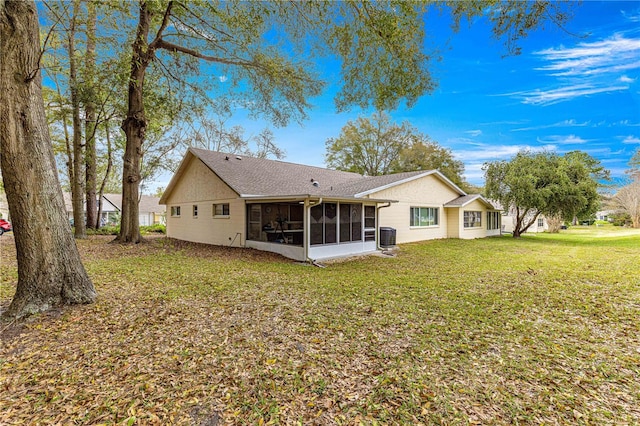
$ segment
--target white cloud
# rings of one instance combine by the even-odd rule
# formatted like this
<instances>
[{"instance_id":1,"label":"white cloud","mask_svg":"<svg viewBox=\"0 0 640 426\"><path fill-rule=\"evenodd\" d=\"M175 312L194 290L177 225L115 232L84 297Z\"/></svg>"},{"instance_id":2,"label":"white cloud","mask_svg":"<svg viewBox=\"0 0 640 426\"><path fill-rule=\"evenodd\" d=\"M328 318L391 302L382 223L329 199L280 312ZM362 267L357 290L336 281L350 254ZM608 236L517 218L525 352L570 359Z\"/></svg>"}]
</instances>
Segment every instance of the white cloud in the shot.
<instances>
[{"instance_id":1,"label":"white cloud","mask_svg":"<svg viewBox=\"0 0 640 426\"><path fill-rule=\"evenodd\" d=\"M546 129L551 128L574 127L585 127L591 124L590 121L584 122L578 122L574 119L568 119L556 123L544 125L535 126L513 129L510 131L526 131Z\"/></svg>"},{"instance_id":2,"label":"white cloud","mask_svg":"<svg viewBox=\"0 0 640 426\"><path fill-rule=\"evenodd\" d=\"M465 168L468 162L480 162L496 160L505 160L511 158L521 151L539 152L546 151L557 151L557 146L553 144L546 144L542 146L518 145L497 145L479 144L477 149L457 150L454 152L454 156L465 163Z\"/></svg>"},{"instance_id":3,"label":"white cloud","mask_svg":"<svg viewBox=\"0 0 640 426\"><path fill-rule=\"evenodd\" d=\"M464 132L472 137L476 137L481 135L482 133L482 131L480 130L469 130Z\"/></svg>"},{"instance_id":4,"label":"white cloud","mask_svg":"<svg viewBox=\"0 0 640 426\"><path fill-rule=\"evenodd\" d=\"M629 37L619 32L606 39L592 42L582 42L572 47L561 46L538 51L534 53L544 64L535 70L546 72L548 76L557 78L556 83L553 87L516 92L506 95L518 98L525 104L538 105L550 105L580 97L604 93L628 90L635 80L622 73L632 70L640 70L640 37Z\"/></svg>"},{"instance_id":5,"label":"white cloud","mask_svg":"<svg viewBox=\"0 0 640 426\"><path fill-rule=\"evenodd\" d=\"M554 89L543 90L537 89L530 91L515 92L506 95L516 97L522 99L523 104L542 105L550 105L576 98L577 97L609 92L626 90L630 87L627 85L610 85L598 87L592 84L576 84L578 85L567 86Z\"/></svg>"},{"instance_id":6,"label":"white cloud","mask_svg":"<svg viewBox=\"0 0 640 426\"><path fill-rule=\"evenodd\" d=\"M610 124L609 127L619 126L626 127L638 127L640 126L640 122L637 122L635 123L628 120L621 120Z\"/></svg>"},{"instance_id":7,"label":"white cloud","mask_svg":"<svg viewBox=\"0 0 640 426\"><path fill-rule=\"evenodd\" d=\"M640 144L640 137L630 135L625 137L620 137L621 140L622 138L622 143L627 144Z\"/></svg>"},{"instance_id":8,"label":"white cloud","mask_svg":"<svg viewBox=\"0 0 640 426\"><path fill-rule=\"evenodd\" d=\"M631 22L640 22L640 12L636 11L635 14L633 12L629 14L624 11L625 10L621 11L622 16Z\"/></svg>"},{"instance_id":9,"label":"white cloud","mask_svg":"<svg viewBox=\"0 0 640 426\"><path fill-rule=\"evenodd\" d=\"M469 163L465 164L465 170L464 175L466 180L470 183L480 185L484 184L484 172L482 168L484 164L483 162L478 162L476 163Z\"/></svg>"},{"instance_id":10,"label":"white cloud","mask_svg":"<svg viewBox=\"0 0 640 426\"><path fill-rule=\"evenodd\" d=\"M484 145L480 142L478 142L472 139L464 137L453 137L455 138L451 138L447 139L447 141L450 146L453 145L461 145L459 144L466 145Z\"/></svg>"},{"instance_id":11,"label":"white cloud","mask_svg":"<svg viewBox=\"0 0 640 426\"><path fill-rule=\"evenodd\" d=\"M551 62L547 65L537 69L541 70L560 72L552 75L569 75L582 76L620 71L624 69L635 69L640 67L640 38L627 38L621 34L616 34L611 37L601 41L580 43L576 46L569 48L561 47L542 50L534 53L541 56L544 61Z\"/></svg>"},{"instance_id":12,"label":"white cloud","mask_svg":"<svg viewBox=\"0 0 640 426\"><path fill-rule=\"evenodd\" d=\"M219 76L218 78L221 83L227 82L228 78L227 76Z\"/></svg>"},{"instance_id":13,"label":"white cloud","mask_svg":"<svg viewBox=\"0 0 640 426\"><path fill-rule=\"evenodd\" d=\"M567 145L584 144L589 141L577 136L572 134L567 136L561 135L552 135L536 139L541 143L552 143L556 144Z\"/></svg>"}]
</instances>

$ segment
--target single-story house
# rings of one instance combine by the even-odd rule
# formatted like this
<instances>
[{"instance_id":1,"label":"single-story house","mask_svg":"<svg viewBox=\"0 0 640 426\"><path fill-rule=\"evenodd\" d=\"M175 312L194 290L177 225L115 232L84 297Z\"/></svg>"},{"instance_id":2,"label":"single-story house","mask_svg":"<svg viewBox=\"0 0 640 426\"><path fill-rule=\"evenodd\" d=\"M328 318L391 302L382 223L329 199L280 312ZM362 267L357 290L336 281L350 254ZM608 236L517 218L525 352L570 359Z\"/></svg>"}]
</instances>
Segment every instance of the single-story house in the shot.
<instances>
[{"instance_id":1,"label":"single-story house","mask_svg":"<svg viewBox=\"0 0 640 426\"><path fill-rule=\"evenodd\" d=\"M139 205L139 225L146 226L156 224L165 224L165 206L158 203L160 198L155 196L141 195ZM103 194L102 199L101 222L104 225L118 225L120 220L120 216L122 204L122 194ZM67 214L70 221L73 219L73 207L70 192L63 193Z\"/></svg>"},{"instance_id":2,"label":"single-story house","mask_svg":"<svg viewBox=\"0 0 640 426\"><path fill-rule=\"evenodd\" d=\"M302 261L324 259L373 252L392 244L440 238L478 238L500 234L500 212L481 195L469 195L436 170L402 173L380 176L364 176L359 174L285 162L189 148L159 202L167 206L167 235L172 238L209 244L247 247L279 253L286 257Z\"/></svg>"},{"instance_id":3,"label":"single-story house","mask_svg":"<svg viewBox=\"0 0 640 426\"><path fill-rule=\"evenodd\" d=\"M166 206L159 204L160 198L158 197L147 195L141 195L139 202L139 226L148 226L156 224L164 224L166 217ZM103 209L106 204L115 207L119 215L122 205L122 194L104 194L103 199L107 202L103 204Z\"/></svg>"},{"instance_id":4,"label":"single-story house","mask_svg":"<svg viewBox=\"0 0 640 426\"><path fill-rule=\"evenodd\" d=\"M595 216L596 220L604 221L613 222L613 220L612 216L619 212L616 210L610 209L608 210L602 210L595 213Z\"/></svg>"}]
</instances>

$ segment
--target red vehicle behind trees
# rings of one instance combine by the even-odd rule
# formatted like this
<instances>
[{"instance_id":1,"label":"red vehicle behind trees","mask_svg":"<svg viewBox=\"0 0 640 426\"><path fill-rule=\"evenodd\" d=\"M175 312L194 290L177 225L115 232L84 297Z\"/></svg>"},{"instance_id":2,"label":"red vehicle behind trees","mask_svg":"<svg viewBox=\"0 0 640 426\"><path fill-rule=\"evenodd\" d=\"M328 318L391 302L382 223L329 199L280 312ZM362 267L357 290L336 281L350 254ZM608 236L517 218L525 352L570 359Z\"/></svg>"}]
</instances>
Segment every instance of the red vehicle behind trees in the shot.
<instances>
[{"instance_id":1,"label":"red vehicle behind trees","mask_svg":"<svg viewBox=\"0 0 640 426\"><path fill-rule=\"evenodd\" d=\"M4 232L8 232L12 231L12 227L10 223L7 221L3 219L0 219L0 234L1 236Z\"/></svg>"}]
</instances>

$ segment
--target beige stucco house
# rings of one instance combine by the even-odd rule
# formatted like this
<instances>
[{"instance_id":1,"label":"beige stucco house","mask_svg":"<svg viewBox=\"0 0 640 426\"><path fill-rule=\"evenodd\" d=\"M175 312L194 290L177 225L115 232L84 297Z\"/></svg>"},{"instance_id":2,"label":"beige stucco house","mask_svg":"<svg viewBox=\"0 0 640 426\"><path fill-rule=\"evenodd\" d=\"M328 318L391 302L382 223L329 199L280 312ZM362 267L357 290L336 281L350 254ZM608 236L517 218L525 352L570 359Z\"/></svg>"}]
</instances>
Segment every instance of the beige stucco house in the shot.
<instances>
[{"instance_id":1,"label":"beige stucco house","mask_svg":"<svg viewBox=\"0 0 640 426\"><path fill-rule=\"evenodd\" d=\"M247 247L274 252L299 261L316 260L373 252L393 243L391 235L395 232L395 243L402 243L439 238L479 238L500 234L500 212L480 195L468 195L438 171L420 171L372 177L280 161L248 157L190 148L159 202L167 205L167 235L172 238L209 244Z\"/></svg>"}]
</instances>

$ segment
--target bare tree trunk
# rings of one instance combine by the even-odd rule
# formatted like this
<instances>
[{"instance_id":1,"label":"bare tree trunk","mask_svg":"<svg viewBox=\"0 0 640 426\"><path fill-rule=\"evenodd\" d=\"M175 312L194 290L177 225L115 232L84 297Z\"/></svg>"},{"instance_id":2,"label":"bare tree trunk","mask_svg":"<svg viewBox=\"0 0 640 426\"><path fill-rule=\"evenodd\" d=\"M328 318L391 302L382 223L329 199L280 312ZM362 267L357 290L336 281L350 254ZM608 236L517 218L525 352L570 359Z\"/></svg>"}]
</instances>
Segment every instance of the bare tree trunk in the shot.
<instances>
[{"instance_id":1,"label":"bare tree trunk","mask_svg":"<svg viewBox=\"0 0 640 426\"><path fill-rule=\"evenodd\" d=\"M513 228L512 235L513 238L520 238L523 231L521 230L522 226L522 223L524 219L524 213L521 217L520 210L517 206L516 209L516 221Z\"/></svg>"},{"instance_id":2,"label":"bare tree trunk","mask_svg":"<svg viewBox=\"0 0 640 426\"><path fill-rule=\"evenodd\" d=\"M71 94L73 138L73 179L71 185L74 225L74 237L81 239L86 238L86 231L84 213L84 187L85 177L83 172L84 168L82 137L82 127L80 115L80 103L78 91L77 64L75 53L76 19L79 5L77 0L74 1L70 26L68 33L69 75L69 82Z\"/></svg>"},{"instance_id":3,"label":"bare tree trunk","mask_svg":"<svg viewBox=\"0 0 640 426\"><path fill-rule=\"evenodd\" d=\"M97 217L97 204L96 191L97 187L96 146L96 141L97 117L95 100L96 84L95 78L96 58L96 24L97 20L96 7L95 3L90 0L87 3L88 14L86 35L87 37L87 44L85 60L85 84L89 84L91 97L87 100L85 110L86 115L85 124L85 163L86 167L85 171L86 185L86 228L98 229L99 221Z\"/></svg>"},{"instance_id":4,"label":"bare tree trunk","mask_svg":"<svg viewBox=\"0 0 640 426\"><path fill-rule=\"evenodd\" d=\"M563 222L563 219L561 215L556 215L552 216L548 216L546 217L548 226L548 232L553 233L559 233Z\"/></svg>"},{"instance_id":5,"label":"bare tree trunk","mask_svg":"<svg viewBox=\"0 0 640 426\"><path fill-rule=\"evenodd\" d=\"M13 222L17 254L18 278L16 293L4 317L17 318L43 311L60 304L92 303L97 295L83 266L65 214L62 192L58 181L53 152L45 114L41 88L39 28L36 6L33 1L0 1L0 118L0 138L1 164L5 189Z\"/></svg>"},{"instance_id":6,"label":"bare tree trunk","mask_svg":"<svg viewBox=\"0 0 640 426\"><path fill-rule=\"evenodd\" d=\"M144 140L147 122L145 115L143 97L146 69L153 58L154 51L148 45L148 36L151 20L151 13L148 9L145 1L140 1L139 20L136 37L133 47L131 66L128 88L128 109L126 118L122 124L122 128L126 136L126 145L123 160L123 178L122 211L120 232L116 240L123 243L138 243L142 241L139 224L139 189L141 178L141 160L143 152L142 147Z\"/></svg>"},{"instance_id":7,"label":"bare tree trunk","mask_svg":"<svg viewBox=\"0 0 640 426\"><path fill-rule=\"evenodd\" d=\"M107 145L107 165L105 175L97 195L98 203L96 230L101 227L100 219L101 219L103 204L103 196L105 187L110 175L112 167L113 162L112 157L112 149L110 136L110 132L109 119L105 123L105 129Z\"/></svg>"},{"instance_id":8,"label":"bare tree trunk","mask_svg":"<svg viewBox=\"0 0 640 426\"><path fill-rule=\"evenodd\" d=\"M513 238L520 238L522 234L526 232L536 221L540 213L533 214L527 221L527 216L530 215L530 211L528 209L522 210L518 207L515 208L516 214L516 222L512 234Z\"/></svg>"},{"instance_id":9,"label":"bare tree trunk","mask_svg":"<svg viewBox=\"0 0 640 426\"><path fill-rule=\"evenodd\" d=\"M62 113L61 116L65 145L67 176L69 182L70 188L73 181L74 172L73 174L73 152L71 148L71 140L69 132L69 127L66 113ZM55 84L58 97L60 101L59 107L63 109L62 101L63 97L61 93L60 86L56 74L52 78Z\"/></svg>"}]
</instances>

